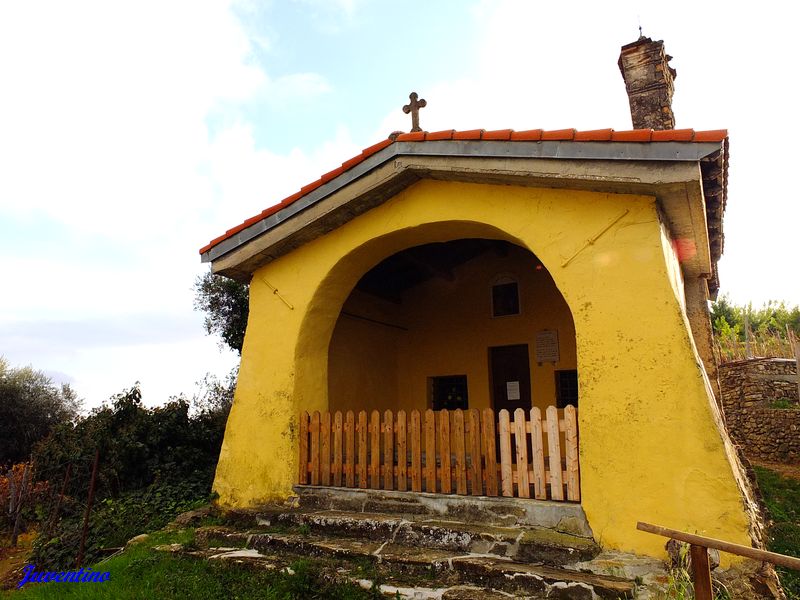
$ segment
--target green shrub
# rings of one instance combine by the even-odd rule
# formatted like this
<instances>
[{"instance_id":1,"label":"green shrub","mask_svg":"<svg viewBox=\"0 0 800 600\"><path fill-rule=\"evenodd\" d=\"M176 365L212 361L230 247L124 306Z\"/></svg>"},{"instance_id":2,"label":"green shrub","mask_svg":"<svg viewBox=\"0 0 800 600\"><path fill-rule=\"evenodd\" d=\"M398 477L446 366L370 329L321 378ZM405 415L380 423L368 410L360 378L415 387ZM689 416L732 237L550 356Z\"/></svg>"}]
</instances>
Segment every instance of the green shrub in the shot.
<instances>
[{"instance_id":1,"label":"green shrub","mask_svg":"<svg viewBox=\"0 0 800 600\"><path fill-rule=\"evenodd\" d=\"M768 531L767 545L769 550L791 556L800 557L800 481L784 477L777 473L768 469L756 466L754 470L769 515L773 522ZM800 599L800 571L781 568L777 569L781 582L790 599Z\"/></svg>"},{"instance_id":2,"label":"green shrub","mask_svg":"<svg viewBox=\"0 0 800 600\"><path fill-rule=\"evenodd\" d=\"M100 456L94 504L91 514L85 559L86 563L101 557L101 549L121 546L134 535L162 527L178 514L208 501L229 407L225 404L192 413L186 399L176 397L163 406L152 408L143 406L138 385L112 398L111 405L103 405L76 423L66 423L57 427L34 451L33 460L38 480L46 482L53 493L61 489L67 465L72 465L72 473L57 523L50 526L49 517L52 513L52 503L43 503L40 509L45 526L33 552L38 566L50 568L64 568L75 565L95 450Z\"/></svg>"}]
</instances>

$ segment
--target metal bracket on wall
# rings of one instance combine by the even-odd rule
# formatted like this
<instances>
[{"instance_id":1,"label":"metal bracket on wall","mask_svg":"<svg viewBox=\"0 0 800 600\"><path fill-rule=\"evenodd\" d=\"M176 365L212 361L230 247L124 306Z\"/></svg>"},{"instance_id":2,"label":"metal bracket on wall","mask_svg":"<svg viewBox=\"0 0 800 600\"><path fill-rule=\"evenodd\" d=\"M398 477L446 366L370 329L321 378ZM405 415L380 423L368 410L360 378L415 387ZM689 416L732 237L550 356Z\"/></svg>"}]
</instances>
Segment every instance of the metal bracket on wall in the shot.
<instances>
[{"instance_id":1,"label":"metal bracket on wall","mask_svg":"<svg viewBox=\"0 0 800 600\"><path fill-rule=\"evenodd\" d=\"M261 280L272 290L273 294L277 296L290 310L294 310L294 306L290 303L279 293L278 289L271 285L266 279L262 277Z\"/></svg>"},{"instance_id":2,"label":"metal bracket on wall","mask_svg":"<svg viewBox=\"0 0 800 600\"><path fill-rule=\"evenodd\" d=\"M561 266L563 268L567 267L576 257L588 247L592 245L614 225L629 213L629 209L625 209L623 212L596 234L587 240L585 244L578 249L575 253L564 262Z\"/></svg>"}]
</instances>

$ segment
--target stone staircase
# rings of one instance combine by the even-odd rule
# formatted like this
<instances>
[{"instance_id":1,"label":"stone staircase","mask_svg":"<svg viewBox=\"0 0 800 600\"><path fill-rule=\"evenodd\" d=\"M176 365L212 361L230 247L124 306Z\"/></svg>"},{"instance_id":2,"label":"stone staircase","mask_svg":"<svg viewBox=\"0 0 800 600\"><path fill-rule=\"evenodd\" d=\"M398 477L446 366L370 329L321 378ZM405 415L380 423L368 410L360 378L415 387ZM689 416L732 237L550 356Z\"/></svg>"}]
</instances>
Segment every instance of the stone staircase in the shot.
<instances>
[{"instance_id":1,"label":"stone staircase","mask_svg":"<svg viewBox=\"0 0 800 600\"><path fill-rule=\"evenodd\" d=\"M449 497L360 490L339 494L329 488L301 488L299 506L238 514L239 523L235 528L207 527L196 530L197 554L213 560L232 560L283 569L299 558L311 557L328 562L335 576L357 581L368 588L378 581L381 591L393 597L453 600L464 598L558 598L582 600L630 598L648 598L648 591L640 576L664 569L654 560L603 553L592 539L579 505L491 498L462 498L460 503Z\"/></svg>"}]
</instances>

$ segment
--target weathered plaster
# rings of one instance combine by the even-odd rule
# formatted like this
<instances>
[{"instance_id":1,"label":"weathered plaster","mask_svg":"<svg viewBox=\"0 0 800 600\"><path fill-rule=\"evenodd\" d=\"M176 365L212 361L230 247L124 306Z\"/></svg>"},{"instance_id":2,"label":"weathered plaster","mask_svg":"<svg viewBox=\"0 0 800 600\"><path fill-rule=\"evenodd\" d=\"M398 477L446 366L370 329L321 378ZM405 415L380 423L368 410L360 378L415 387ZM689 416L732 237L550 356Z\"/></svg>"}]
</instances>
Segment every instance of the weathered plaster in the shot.
<instances>
[{"instance_id":1,"label":"weathered plaster","mask_svg":"<svg viewBox=\"0 0 800 600\"><path fill-rule=\"evenodd\" d=\"M289 496L296 478L295 416L301 410L327 409L327 350L339 311L360 276L384 258L404 248L429 242L474 237L504 239L531 250L545 265L570 308L574 318L581 397L579 412L582 504L597 541L607 548L663 556L663 540L635 530L636 521L643 520L749 545L750 541L743 498L726 451L727 438L719 429L717 412L670 273L654 198L641 196L431 181L421 181L382 204L258 269L251 282L251 311L234 405L228 424L214 487L224 505L245 506ZM625 208L629 212L592 244L585 243L615 220ZM268 281L295 307L290 311L263 281Z\"/></svg>"}]
</instances>

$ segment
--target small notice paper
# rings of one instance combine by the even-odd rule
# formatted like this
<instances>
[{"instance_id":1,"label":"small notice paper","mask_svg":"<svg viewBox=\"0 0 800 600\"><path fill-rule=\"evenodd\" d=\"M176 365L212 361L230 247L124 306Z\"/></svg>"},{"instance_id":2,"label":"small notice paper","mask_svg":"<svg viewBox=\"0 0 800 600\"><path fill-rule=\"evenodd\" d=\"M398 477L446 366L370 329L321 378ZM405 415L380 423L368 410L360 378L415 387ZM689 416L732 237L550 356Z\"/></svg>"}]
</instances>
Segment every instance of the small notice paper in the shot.
<instances>
[{"instance_id":1,"label":"small notice paper","mask_svg":"<svg viewBox=\"0 0 800 600\"><path fill-rule=\"evenodd\" d=\"M520 400L520 385L519 381L510 381L506 383L507 393L507 400Z\"/></svg>"},{"instance_id":2,"label":"small notice paper","mask_svg":"<svg viewBox=\"0 0 800 600\"><path fill-rule=\"evenodd\" d=\"M558 362L560 358L559 349L558 332L555 330L544 330L536 333L535 340L535 354L536 362L542 363L547 362Z\"/></svg>"}]
</instances>

